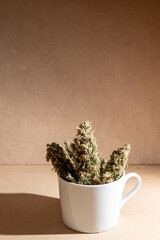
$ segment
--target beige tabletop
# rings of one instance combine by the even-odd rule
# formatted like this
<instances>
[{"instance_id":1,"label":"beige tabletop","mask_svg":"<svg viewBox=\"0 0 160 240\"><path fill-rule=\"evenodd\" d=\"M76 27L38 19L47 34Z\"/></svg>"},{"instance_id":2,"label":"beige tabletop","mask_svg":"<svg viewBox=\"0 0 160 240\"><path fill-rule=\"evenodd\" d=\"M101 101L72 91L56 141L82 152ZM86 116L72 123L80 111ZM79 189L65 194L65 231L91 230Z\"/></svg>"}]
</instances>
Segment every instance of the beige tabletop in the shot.
<instances>
[{"instance_id":1,"label":"beige tabletop","mask_svg":"<svg viewBox=\"0 0 160 240\"><path fill-rule=\"evenodd\" d=\"M160 240L160 165L130 165L126 171L127 172L137 172L142 178L142 184L141 188L132 199L128 201L126 205L122 208L118 225L112 229L108 231L100 233L92 234L79 233L70 229L64 225L62 220L60 206L57 178L55 173L50 165L0 165L0 240L11 239L32 239L36 240L45 239L69 239L96 240L94 239L119 240L119 239L126 240ZM135 179L132 179L127 182L124 192L124 196L133 187L136 181Z\"/></svg>"}]
</instances>

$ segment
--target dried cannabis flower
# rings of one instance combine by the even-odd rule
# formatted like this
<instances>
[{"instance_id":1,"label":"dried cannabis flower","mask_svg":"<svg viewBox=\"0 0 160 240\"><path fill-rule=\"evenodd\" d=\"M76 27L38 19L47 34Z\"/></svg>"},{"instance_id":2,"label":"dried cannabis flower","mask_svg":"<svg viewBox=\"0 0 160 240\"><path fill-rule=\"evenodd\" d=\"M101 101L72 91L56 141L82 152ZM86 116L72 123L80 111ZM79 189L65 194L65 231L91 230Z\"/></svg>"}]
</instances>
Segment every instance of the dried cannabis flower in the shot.
<instances>
[{"instance_id":1,"label":"dried cannabis flower","mask_svg":"<svg viewBox=\"0 0 160 240\"><path fill-rule=\"evenodd\" d=\"M122 147L118 148L117 150L113 151L109 161L106 161L100 157L97 146L96 142L96 138L92 135L94 131L91 131L91 124L88 120L87 122L80 124L77 129L77 133L73 143L64 142L65 146L65 150L61 147L57 143L47 144L47 149L46 160L51 161L54 168L58 175L64 179L78 184L84 184L89 185L110 183L120 178L127 163L130 150L130 145L126 144Z\"/></svg>"}]
</instances>

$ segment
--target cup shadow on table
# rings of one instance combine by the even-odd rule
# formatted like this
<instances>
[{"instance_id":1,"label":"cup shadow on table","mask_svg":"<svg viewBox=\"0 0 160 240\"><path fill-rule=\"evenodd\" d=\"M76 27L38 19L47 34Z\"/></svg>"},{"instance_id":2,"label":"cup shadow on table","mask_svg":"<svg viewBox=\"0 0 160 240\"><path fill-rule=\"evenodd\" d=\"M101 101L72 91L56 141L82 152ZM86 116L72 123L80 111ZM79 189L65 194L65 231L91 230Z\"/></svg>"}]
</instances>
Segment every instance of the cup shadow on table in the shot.
<instances>
[{"instance_id":1,"label":"cup shadow on table","mask_svg":"<svg viewBox=\"0 0 160 240\"><path fill-rule=\"evenodd\" d=\"M19 235L42 234L77 234L79 233L71 229L64 225L61 215L60 202L58 198L26 193L1 193L0 196L0 234L9 235Z\"/></svg>"}]
</instances>

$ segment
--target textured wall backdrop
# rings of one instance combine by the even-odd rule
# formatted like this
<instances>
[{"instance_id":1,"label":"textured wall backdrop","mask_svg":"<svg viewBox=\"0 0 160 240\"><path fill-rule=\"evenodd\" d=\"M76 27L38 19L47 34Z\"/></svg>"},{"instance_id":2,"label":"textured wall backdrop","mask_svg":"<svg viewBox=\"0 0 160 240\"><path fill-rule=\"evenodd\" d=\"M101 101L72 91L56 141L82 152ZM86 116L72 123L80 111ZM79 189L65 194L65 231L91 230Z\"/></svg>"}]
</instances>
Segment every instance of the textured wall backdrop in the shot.
<instances>
[{"instance_id":1,"label":"textured wall backdrop","mask_svg":"<svg viewBox=\"0 0 160 240\"><path fill-rule=\"evenodd\" d=\"M0 0L0 132L0 164L45 164L45 144L54 141L62 143L64 139L72 140L76 132L75 128L78 124L87 120L91 120L96 131L97 143L102 157L108 159L113 149L125 143L130 143L132 148L130 163L139 163L143 164L154 163L160 163L160 135L159 128L160 106L160 1L146 0L141 1L89 0L4 0Z\"/></svg>"}]
</instances>

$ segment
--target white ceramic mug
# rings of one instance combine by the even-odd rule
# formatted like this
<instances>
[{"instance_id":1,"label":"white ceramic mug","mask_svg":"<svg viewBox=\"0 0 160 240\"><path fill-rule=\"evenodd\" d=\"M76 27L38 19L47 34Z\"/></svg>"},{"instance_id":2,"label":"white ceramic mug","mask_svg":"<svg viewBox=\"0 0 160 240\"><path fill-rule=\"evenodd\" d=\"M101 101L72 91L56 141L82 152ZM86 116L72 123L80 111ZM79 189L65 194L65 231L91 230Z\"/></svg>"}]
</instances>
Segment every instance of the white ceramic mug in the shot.
<instances>
[{"instance_id":1,"label":"white ceramic mug","mask_svg":"<svg viewBox=\"0 0 160 240\"><path fill-rule=\"evenodd\" d=\"M141 179L139 175L135 173L130 173L125 175L124 171L121 178L111 183L98 185L86 185L76 184L66 181L59 177L59 183L60 201L62 213L62 217L65 224L69 227L77 231L90 233L101 232L109 229L113 227L118 223L120 212L120 210L127 201L137 192L140 187L141 183ZM137 183L130 193L122 199L122 195L125 184L127 180L132 177L137 177Z\"/></svg>"}]
</instances>

